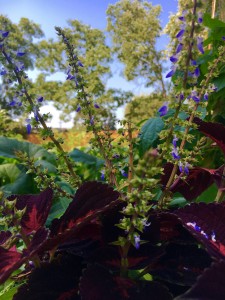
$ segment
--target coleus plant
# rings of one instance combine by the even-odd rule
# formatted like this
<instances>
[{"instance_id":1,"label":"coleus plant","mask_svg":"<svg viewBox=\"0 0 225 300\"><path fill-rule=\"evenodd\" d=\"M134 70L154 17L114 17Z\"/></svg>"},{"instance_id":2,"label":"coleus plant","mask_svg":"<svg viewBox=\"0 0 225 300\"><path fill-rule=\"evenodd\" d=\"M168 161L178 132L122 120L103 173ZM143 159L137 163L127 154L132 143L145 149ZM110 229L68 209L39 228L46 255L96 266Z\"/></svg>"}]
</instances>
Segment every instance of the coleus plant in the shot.
<instances>
[{"instance_id":1,"label":"coleus plant","mask_svg":"<svg viewBox=\"0 0 225 300\"><path fill-rule=\"evenodd\" d=\"M63 215L58 219L54 219L49 227L45 225L50 211L53 198L53 190L49 188L37 195L13 195L4 200L1 204L3 217L7 220L8 230L0 232L0 282L2 283L11 276L16 282L22 283L13 298L14 300L31 299L171 299L220 299L225 293L224 289L225 253L225 207L223 202L217 203L194 203L178 209L162 210L153 208L149 211L145 228L141 236L141 243L135 247L130 248L127 258L128 276L121 276L121 248L113 244L118 235L127 235L124 231L113 224L119 223L125 203L123 197L125 196L106 184L94 181L84 183L77 191L72 201ZM191 170L185 181L181 179L173 188L173 192L178 191L189 201L195 198L215 180L221 190L225 190L222 185L223 177L223 167L213 170L196 167ZM223 133L225 129L223 125L194 119L199 126L199 130L218 144L223 151L225 144ZM163 185L167 171L171 166L167 165L161 181ZM187 192L187 185L191 185L190 195ZM21 273L15 273L19 268Z\"/></svg>"}]
</instances>

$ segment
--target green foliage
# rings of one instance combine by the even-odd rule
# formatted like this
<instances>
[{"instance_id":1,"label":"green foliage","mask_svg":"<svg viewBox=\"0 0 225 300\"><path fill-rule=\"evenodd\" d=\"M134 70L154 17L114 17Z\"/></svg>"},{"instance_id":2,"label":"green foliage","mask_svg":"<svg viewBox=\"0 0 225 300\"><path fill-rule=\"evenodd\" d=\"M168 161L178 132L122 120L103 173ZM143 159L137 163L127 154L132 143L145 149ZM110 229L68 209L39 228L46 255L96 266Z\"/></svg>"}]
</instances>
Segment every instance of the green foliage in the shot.
<instances>
[{"instance_id":1,"label":"green foliage","mask_svg":"<svg viewBox=\"0 0 225 300\"><path fill-rule=\"evenodd\" d=\"M162 96L159 94L152 93L154 94L146 95L135 96L132 101L127 104L125 110L125 118L132 122L132 123L137 124L144 120L149 119L149 118L154 116L156 112L162 105Z\"/></svg>"},{"instance_id":2,"label":"green foliage","mask_svg":"<svg viewBox=\"0 0 225 300\"><path fill-rule=\"evenodd\" d=\"M164 127L164 123L162 119L163 118L158 117L156 118L152 118L147 121L143 126L140 131L140 136L139 149L141 157L150 147L156 147L156 142L158 139L159 134Z\"/></svg>"}]
</instances>

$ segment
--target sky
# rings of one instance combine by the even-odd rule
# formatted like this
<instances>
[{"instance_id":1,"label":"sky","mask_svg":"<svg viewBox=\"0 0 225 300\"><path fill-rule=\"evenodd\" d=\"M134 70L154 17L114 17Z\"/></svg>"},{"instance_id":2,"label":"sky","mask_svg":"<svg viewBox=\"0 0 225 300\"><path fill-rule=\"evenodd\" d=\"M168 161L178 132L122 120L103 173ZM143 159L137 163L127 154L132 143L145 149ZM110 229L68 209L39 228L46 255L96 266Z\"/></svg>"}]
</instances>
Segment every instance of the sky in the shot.
<instances>
[{"instance_id":1,"label":"sky","mask_svg":"<svg viewBox=\"0 0 225 300\"><path fill-rule=\"evenodd\" d=\"M77 19L82 22L89 25L94 28L104 30L107 24L106 13L107 7L111 4L115 4L118 0L6 0L0 0L1 14L8 16L16 24L22 16L32 20L40 25L45 34L45 38L56 38L54 26L58 26L63 27L67 25L67 20L72 19ZM126 91L130 90L135 94L140 94L149 91L143 87L133 82L127 82L121 75L121 65L117 63L112 68L116 71L114 75L107 83L107 87L117 88L121 88ZM170 13L175 13L177 10L177 0L154 0L150 1L154 5L162 5L161 22L163 28L168 22ZM49 112L49 108L54 116L50 125L54 127L71 127L73 123L69 122L66 124L59 121L59 113L53 107L48 105L43 107L41 111L43 113ZM159 47L162 48L169 41L165 36L161 36L158 42ZM118 110L118 116L121 117L123 113L123 109Z\"/></svg>"}]
</instances>

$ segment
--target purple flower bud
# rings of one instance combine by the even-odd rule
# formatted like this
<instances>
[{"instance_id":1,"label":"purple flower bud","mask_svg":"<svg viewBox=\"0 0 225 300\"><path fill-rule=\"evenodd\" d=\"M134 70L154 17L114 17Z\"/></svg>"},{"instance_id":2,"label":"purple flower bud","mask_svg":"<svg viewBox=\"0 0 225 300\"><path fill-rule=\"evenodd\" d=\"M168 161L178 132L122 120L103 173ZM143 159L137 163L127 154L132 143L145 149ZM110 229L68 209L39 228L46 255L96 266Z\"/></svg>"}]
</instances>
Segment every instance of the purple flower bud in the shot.
<instances>
[{"instance_id":1,"label":"purple flower bud","mask_svg":"<svg viewBox=\"0 0 225 300\"><path fill-rule=\"evenodd\" d=\"M176 38L178 38L182 37L185 32L185 31L186 30L182 29L177 33Z\"/></svg>"},{"instance_id":2,"label":"purple flower bud","mask_svg":"<svg viewBox=\"0 0 225 300\"><path fill-rule=\"evenodd\" d=\"M118 159L119 157L120 159L120 155L118 154L113 154L112 158Z\"/></svg>"},{"instance_id":3,"label":"purple flower bud","mask_svg":"<svg viewBox=\"0 0 225 300\"><path fill-rule=\"evenodd\" d=\"M27 134L30 134L32 129L31 124L27 124L26 126L27 132Z\"/></svg>"},{"instance_id":4,"label":"purple flower bud","mask_svg":"<svg viewBox=\"0 0 225 300\"><path fill-rule=\"evenodd\" d=\"M90 125L94 125L94 116L92 116L90 120Z\"/></svg>"},{"instance_id":5,"label":"purple flower bud","mask_svg":"<svg viewBox=\"0 0 225 300\"><path fill-rule=\"evenodd\" d=\"M172 143L175 148L177 147L177 144L176 144L178 140L178 139L175 134L172 142Z\"/></svg>"},{"instance_id":6,"label":"purple flower bud","mask_svg":"<svg viewBox=\"0 0 225 300\"><path fill-rule=\"evenodd\" d=\"M172 66L171 69L171 70L168 74L167 72L166 78L172 77L175 73L176 69L176 66Z\"/></svg>"},{"instance_id":7,"label":"purple flower bud","mask_svg":"<svg viewBox=\"0 0 225 300\"><path fill-rule=\"evenodd\" d=\"M75 79L75 76L71 75L73 74L68 74L67 78L65 79L67 80L71 80Z\"/></svg>"},{"instance_id":8,"label":"purple flower bud","mask_svg":"<svg viewBox=\"0 0 225 300\"><path fill-rule=\"evenodd\" d=\"M128 174L123 170L121 170L121 173L123 177L128 177Z\"/></svg>"},{"instance_id":9,"label":"purple flower bud","mask_svg":"<svg viewBox=\"0 0 225 300\"><path fill-rule=\"evenodd\" d=\"M18 102L17 104L20 108L22 106L22 102Z\"/></svg>"},{"instance_id":10,"label":"purple flower bud","mask_svg":"<svg viewBox=\"0 0 225 300\"><path fill-rule=\"evenodd\" d=\"M189 175L189 165L187 162L184 167L184 173L187 175Z\"/></svg>"},{"instance_id":11,"label":"purple flower bud","mask_svg":"<svg viewBox=\"0 0 225 300\"><path fill-rule=\"evenodd\" d=\"M81 107L82 106L78 105L76 111L77 113L81 111Z\"/></svg>"},{"instance_id":12,"label":"purple flower bud","mask_svg":"<svg viewBox=\"0 0 225 300\"><path fill-rule=\"evenodd\" d=\"M198 15L198 23L202 23L203 22L202 13L203 12L199 12Z\"/></svg>"},{"instance_id":13,"label":"purple flower bud","mask_svg":"<svg viewBox=\"0 0 225 300\"><path fill-rule=\"evenodd\" d=\"M103 182L105 179L105 175L103 171L102 170L100 178Z\"/></svg>"},{"instance_id":14,"label":"purple flower bud","mask_svg":"<svg viewBox=\"0 0 225 300\"><path fill-rule=\"evenodd\" d=\"M17 57L21 57L25 55L25 52L24 52L20 50L18 50L16 54Z\"/></svg>"},{"instance_id":15,"label":"purple flower bud","mask_svg":"<svg viewBox=\"0 0 225 300\"><path fill-rule=\"evenodd\" d=\"M201 37L197 37L197 46L199 51L203 54L204 54L203 43L203 38Z\"/></svg>"},{"instance_id":16,"label":"purple flower bud","mask_svg":"<svg viewBox=\"0 0 225 300\"><path fill-rule=\"evenodd\" d=\"M134 238L135 248L138 249L140 248L140 236L138 235L134 235Z\"/></svg>"},{"instance_id":17,"label":"purple flower bud","mask_svg":"<svg viewBox=\"0 0 225 300\"><path fill-rule=\"evenodd\" d=\"M200 101L199 97L195 96L193 96L192 99L197 103L201 102Z\"/></svg>"},{"instance_id":18,"label":"purple flower bud","mask_svg":"<svg viewBox=\"0 0 225 300\"><path fill-rule=\"evenodd\" d=\"M3 49L4 45L3 43L0 43L0 49Z\"/></svg>"},{"instance_id":19,"label":"purple flower bud","mask_svg":"<svg viewBox=\"0 0 225 300\"><path fill-rule=\"evenodd\" d=\"M196 66L197 66L197 62L195 60L191 60L191 65Z\"/></svg>"},{"instance_id":20,"label":"purple flower bud","mask_svg":"<svg viewBox=\"0 0 225 300\"><path fill-rule=\"evenodd\" d=\"M96 103L95 102L94 106L97 110L98 109L101 107Z\"/></svg>"},{"instance_id":21,"label":"purple flower bud","mask_svg":"<svg viewBox=\"0 0 225 300\"><path fill-rule=\"evenodd\" d=\"M163 103L165 104L158 110L160 117L161 117L167 114L168 110L168 102L165 102L167 103Z\"/></svg>"},{"instance_id":22,"label":"purple flower bud","mask_svg":"<svg viewBox=\"0 0 225 300\"><path fill-rule=\"evenodd\" d=\"M179 60L178 59L177 55L174 55L170 57L170 61L173 63L175 63Z\"/></svg>"},{"instance_id":23,"label":"purple flower bud","mask_svg":"<svg viewBox=\"0 0 225 300\"><path fill-rule=\"evenodd\" d=\"M201 76L200 75L200 71L199 67L197 67L194 72L194 76L197 77Z\"/></svg>"},{"instance_id":24,"label":"purple flower bud","mask_svg":"<svg viewBox=\"0 0 225 300\"><path fill-rule=\"evenodd\" d=\"M9 31L2 31L1 34L3 38L4 38L8 37L9 33Z\"/></svg>"},{"instance_id":25,"label":"purple flower bud","mask_svg":"<svg viewBox=\"0 0 225 300\"><path fill-rule=\"evenodd\" d=\"M24 63L22 62L16 62L15 65L16 66L15 70L18 72L19 72L25 69Z\"/></svg>"},{"instance_id":26,"label":"purple flower bud","mask_svg":"<svg viewBox=\"0 0 225 300\"><path fill-rule=\"evenodd\" d=\"M207 91L204 95L204 100L206 100L207 102L208 98L208 94Z\"/></svg>"},{"instance_id":27,"label":"purple flower bud","mask_svg":"<svg viewBox=\"0 0 225 300\"><path fill-rule=\"evenodd\" d=\"M184 100L184 96L183 92L181 92L179 97L181 101Z\"/></svg>"},{"instance_id":28,"label":"purple flower bud","mask_svg":"<svg viewBox=\"0 0 225 300\"><path fill-rule=\"evenodd\" d=\"M182 174L183 170L183 165L180 161L179 163L179 170Z\"/></svg>"},{"instance_id":29,"label":"purple flower bud","mask_svg":"<svg viewBox=\"0 0 225 300\"><path fill-rule=\"evenodd\" d=\"M225 41L225 36L224 37L223 35L222 40Z\"/></svg>"},{"instance_id":30,"label":"purple flower bud","mask_svg":"<svg viewBox=\"0 0 225 300\"><path fill-rule=\"evenodd\" d=\"M37 100L39 103L43 102L44 99L43 96L39 96L37 99Z\"/></svg>"},{"instance_id":31,"label":"purple flower bud","mask_svg":"<svg viewBox=\"0 0 225 300\"><path fill-rule=\"evenodd\" d=\"M82 62L78 60L77 63L78 66L83 67L84 67L82 63L80 63Z\"/></svg>"},{"instance_id":32,"label":"purple flower bud","mask_svg":"<svg viewBox=\"0 0 225 300\"><path fill-rule=\"evenodd\" d=\"M13 100L8 104L11 106L15 106L16 105L16 101L14 100Z\"/></svg>"},{"instance_id":33,"label":"purple flower bud","mask_svg":"<svg viewBox=\"0 0 225 300\"><path fill-rule=\"evenodd\" d=\"M7 72L3 67L0 73L0 75L4 76L5 74L6 76Z\"/></svg>"},{"instance_id":34,"label":"purple flower bud","mask_svg":"<svg viewBox=\"0 0 225 300\"><path fill-rule=\"evenodd\" d=\"M172 152L171 152L173 159L177 160L180 159L180 156L179 156L177 148L173 148Z\"/></svg>"},{"instance_id":35,"label":"purple flower bud","mask_svg":"<svg viewBox=\"0 0 225 300\"><path fill-rule=\"evenodd\" d=\"M181 52L183 48L183 44L181 43L179 43L176 50L176 54L180 53Z\"/></svg>"}]
</instances>

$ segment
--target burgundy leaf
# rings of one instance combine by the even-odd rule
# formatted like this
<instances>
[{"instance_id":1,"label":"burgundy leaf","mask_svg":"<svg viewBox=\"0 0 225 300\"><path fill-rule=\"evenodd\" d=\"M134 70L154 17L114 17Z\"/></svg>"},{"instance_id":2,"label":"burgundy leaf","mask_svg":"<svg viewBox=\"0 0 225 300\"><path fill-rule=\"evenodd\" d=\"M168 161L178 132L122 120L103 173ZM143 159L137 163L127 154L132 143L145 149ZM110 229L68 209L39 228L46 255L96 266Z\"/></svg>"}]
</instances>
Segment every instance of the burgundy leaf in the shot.
<instances>
[{"instance_id":1,"label":"burgundy leaf","mask_svg":"<svg viewBox=\"0 0 225 300\"><path fill-rule=\"evenodd\" d=\"M13 195L8 198L8 200L12 200L17 199L16 206L17 209L20 210L24 209L26 207L25 213L24 214L21 220L21 225L24 233L27 234L37 230L44 225L47 219L51 205L53 196L53 191L49 188L46 189L46 190L42 192L38 195Z\"/></svg>"},{"instance_id":2,"label":"burgundy leaf","mask_svg":"<svg viewBox=\"0 0 225 300\"><path fill-rule=\"evenodd\" d=\"M98 182L86 182L79 188L73 200L70 204L63 216L59 219L53 220L51 227L51 237L45 245L44 250L49 250L54 248L61 244L66 243L70 239L75 239L84 228L86 226L91 223L98 224L97 216L98 217L121 203L119 199L120 194L112 189L109 185Z\"/></svg>"},{"instance_id":3,"label":"burgundy leaf","mask_svg":"<svg viewBox=\"0 0 225 300\"><path fill-rule=\"evenodd\" d=\"M225 299L225 261L221 261L217 263L213 263L211 267L205 270L205 272L198 279L198 280L194 286L184 294L174 299L179 300L192 300L196 299L207 300L213 299L214 300L220 300Z\"/></svg>"},{"instance_id":4,"label":"burgundy leaf","mask_svg":"<svg viewBox=\"0 0 225 300\"><path fill-rule=\"evenodd\" d=\"M43 264L40 268L36 268L31 274L26 284L22 285L18 290L17 294L14 296L13 300L22 300L27 299L38 300L42 299L45 300L64 300L75 299L79 300L80 299L79 295L78 297L79 279L82 273L82 263L81 258L73 255L65 255L63 256L59 255L49 264Z\"/></svg>"},{"instance_id":5,"label":"burgundy leaf","mask_svg":"<svg viewBox=\"0 0 225 300\"><path fill-rule=\"evenodd\" d=\"M195 117L193 121L193 123L197 124L198 126L198 130L202 132L205 135L217 143L217 144L223 152L225 156L225 126L219 123L207 122L204 121L199 118Z\"/></svg>"},{"instance_id":6,"label":"burgundy leaf","mask_svg":"<svg viewBox=\"0 0 225 300\"><path fill-rule=\"evenodd\" d=\"M213 203L205 204L207 203L192 203L192 204L179 209L175 212L182 222L183 226L189 230L192 234L198 240L205 246L209 253L211 255L219 259L225 257L225 206L222 202L221 204Z\"/></svg>"},{"instance_id":7,"label":"burgundy leaf","mask_svg":"<svg viewBox=\"0 0 225 300\"><path fill-rule=\"evenodd\" d=\"M108 270L103 267L99 265L91 265L91 266L87 268L84 272L82 277L80 281L80 290L81 298L84 300L101 300L105 299L110 300L121 300L123 299L118 290L117 284L112 275Z\"/></svg>"},{"instance_id":8,"label":"burgundy leaf","mask_svg":"<svg viewBox=\"0 0 225 300\"><path fill-rule=\"evenodd\" d=\"M0 231L0 245L4 245L7 241L12 235L10 231Z\"/></svg>"},{"instance_id":9,"label":"burgundy leaf","mask_svg":"<svg viewBox=\"0 0 225 300\"><path fill-rule=\"evenodd\" d=\"M30 246L21 253L18 252L15 247L11 248L12 249L7 250L1 247L0 248L0 283L2 283L10 276L12 272L16 270L35 255L39 250L42 245L46 240L48 236L48 230L41 228L36 232L31 241L31 242Z\"/></svg>"},{"instance_id":10,"label":"burgundy leaf","mask_svg":"<svg viewBox=\"0 0 225 300\"><path fill-rule=\"evenodd\" d=\"M178 192L183 195L186 199L190 201L196 198L212 184L213 184L214 179L214 175L217 170L212 170L199 167L195 167L195 168L189 170L189 174L185 179L185 180L180 179L177 183L173 184L170 190L174 193ZM169 163L164 166L164 174L161 179L161 182L165 187L167 183L171 174L173 168L173 164ZM177 175L179 175L181 171L177 170Z\"/></svg>"},{"instance_id":11,"label":"burgundy leaf","mask_svg":"<svg viewBox=\"0 0 225 300\"><path fill-rule=\"evenodd\" d=\"M58 220L54 220L50 231L54 234L60 233L71 228L76 224L81 223L89 216L93 215L97 212L104 211L111 203L119 198L120 194L112 189L113 188L106 184L102 184L101 182L87 182L82 185L77 191L72 202L71 202L69 206L62 217Z\"/></svg>"},{"instance_id":12,"label":"burgundy leaf","mask_svg":"<svg viewBox=\"0 0 225 300\"><path fill-rule=\"evenodd\" d=\"M165 250L165 255L161 256L159 260L153 265L150 271L151 274L164 281L179 285L187 286L188 287L192 286L196 279L203 271L207 267L209 267L212 261L209 255L206 251L202 249L197 244L186 244L170 243Z\"/></svg>"}]
</instances>

